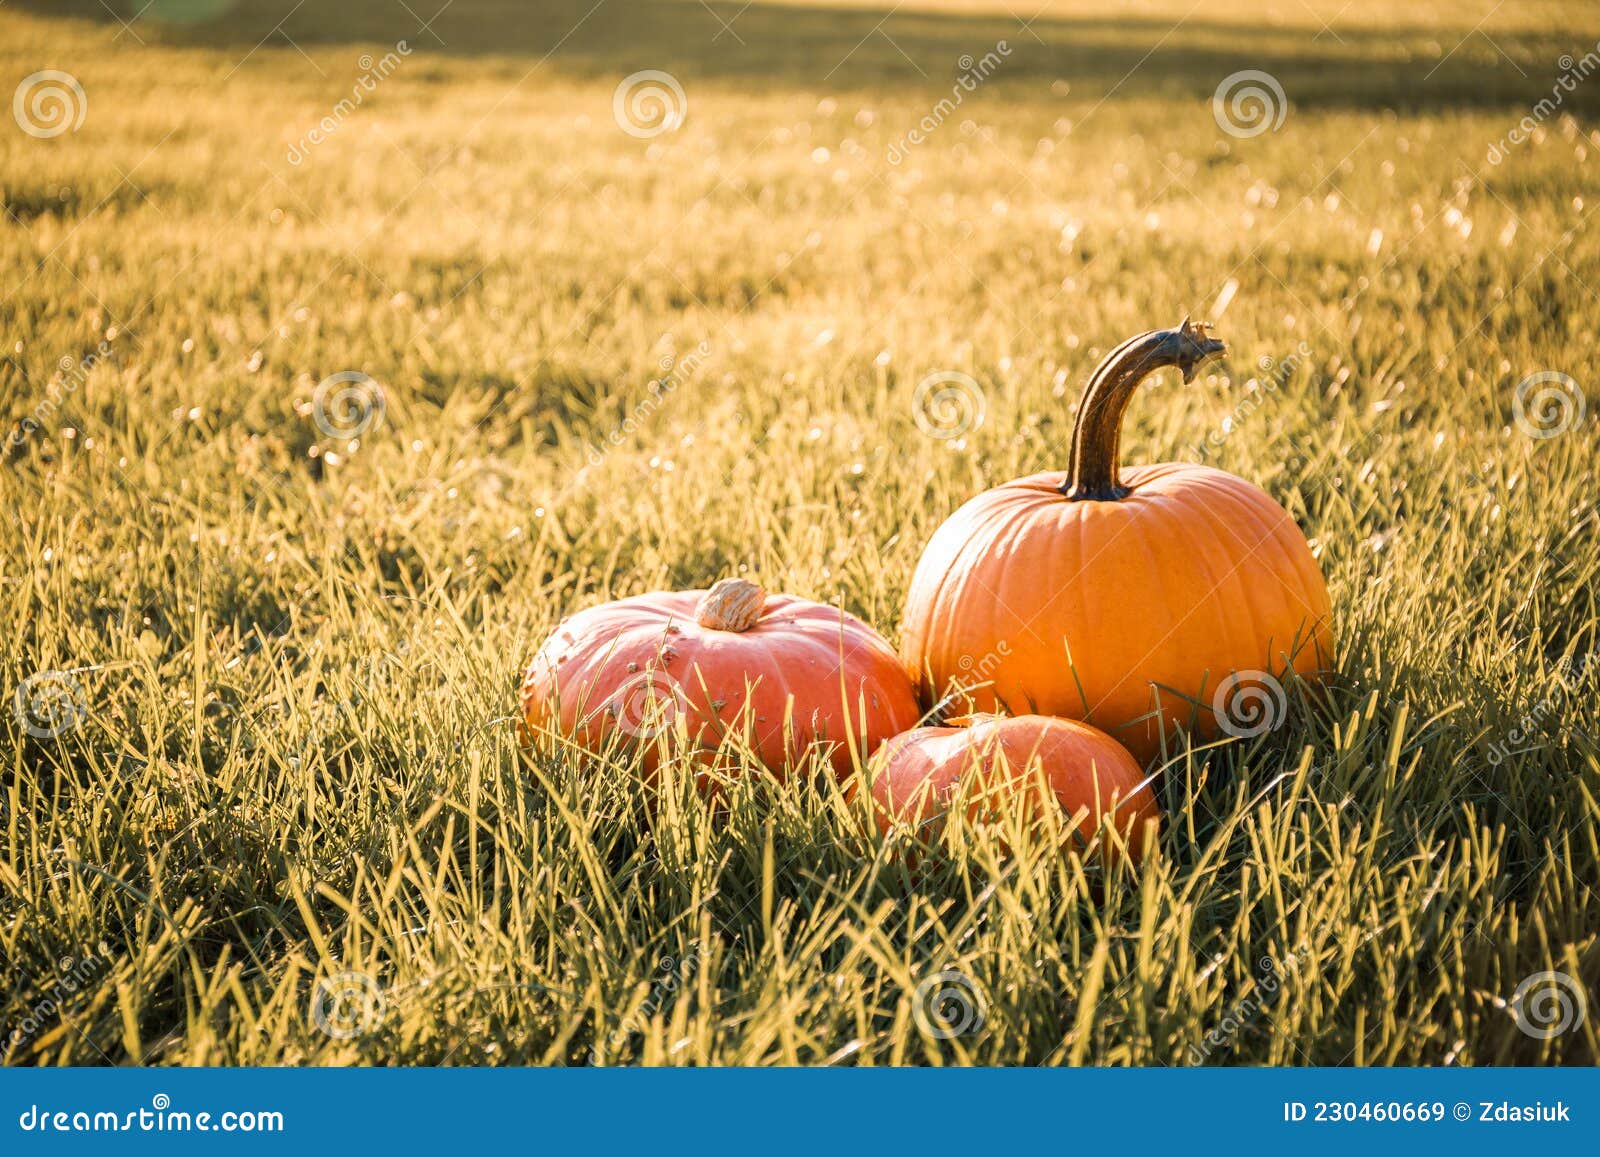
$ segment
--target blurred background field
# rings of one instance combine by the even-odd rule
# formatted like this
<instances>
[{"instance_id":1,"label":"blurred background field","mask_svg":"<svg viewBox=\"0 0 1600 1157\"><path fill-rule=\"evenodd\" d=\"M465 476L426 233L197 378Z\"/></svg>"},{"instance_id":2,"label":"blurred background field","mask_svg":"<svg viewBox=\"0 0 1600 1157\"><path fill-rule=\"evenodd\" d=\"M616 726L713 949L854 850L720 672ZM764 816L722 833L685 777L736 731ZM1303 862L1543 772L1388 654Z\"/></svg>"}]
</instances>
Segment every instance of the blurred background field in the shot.
<instances>
[{"instance_id":1,"label":"blurred background field","mask_svg":"<svg viewBox=\"0 0 1600 1157\"><path fill-rule=\"evenodd\" d=\"M1600 624L1596 504L1600 163L1600 21L1590 3L916 1L902 5L651 0L7 3L0 5L0 99L46 69L67 74L71 125L55 133L15 99L0 114L0 499L0 691L55 689L60 728L0 712L0 1048L7 1063L1595 1063L1600 960ZM561 615L604 599L749 572L770 589L838 602L891 636L917 554L943 517L983 486L1063 464L1077 390L1106 349L1190 313L1213 318L1232 353L1205 378L1150 383L1130 411L1125 460L1206 459L1260 484L1299 519L1331 583L1339 672L1327 703L1294 695L1285 725L1255 739L1181 753L1161 777L1168 819L1159 855L1112 879L1036 845L1008 857L966 841L918 872L839 793L743 783L721 823L688 803L646 826L629 776L548 747L521 759L513 731L518 671ZM1246 69L1282 86L1281 122L1253 136L1226 131L1212 95ZM955 369L981 388L958 432L915 407L917 382ZM668 125L618 114L618 85L652 69L681 90ZM1530 1034L1518 987L1548 971L1570 978L1564 1031ZM317 384L349 370L369 403L358 437L318 422ZM1571 375L1555 424L1517 409L1518 384L1541 371ZM947 973L980 1015L949 1037L925 1013ZM315 1015L353 983L355 1021ZM968 92L960 80L987 57L999 63Z\"/></svg>"}]
</instances>

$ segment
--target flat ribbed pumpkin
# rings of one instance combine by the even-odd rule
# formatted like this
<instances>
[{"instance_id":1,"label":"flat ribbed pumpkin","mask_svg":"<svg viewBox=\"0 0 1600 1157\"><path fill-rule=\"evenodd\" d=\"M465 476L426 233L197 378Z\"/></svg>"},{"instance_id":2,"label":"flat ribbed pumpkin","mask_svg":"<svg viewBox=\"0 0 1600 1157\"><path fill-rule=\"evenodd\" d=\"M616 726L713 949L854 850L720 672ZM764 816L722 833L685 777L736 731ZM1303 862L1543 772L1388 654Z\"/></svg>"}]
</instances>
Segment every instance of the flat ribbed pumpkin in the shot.
<instances>
[{"instance_id":1,"label":"flat ribbed pumpkin","mask_svg":"<svg viewBox=\"0 0 1600 1157\"><path fill-rule=\"evenodd\" d=\"M640 752L646 772L653 775L659 756L658 738L683 739L698 752L713 753L731 732L737 734L767 768L781 777L816 746L822 745L840 777L854 770L851 744L864 759L887 737L915 724L919 714L913 686L890 645L867 624L838 608L785 595L769 595L754 582L729 577L706 591L654 592L590 608L567 618L539 650L524 676L521 699L526 726L534 733L556 729L593 753L619 747Z\"/></svg>"},{"instance_id":2,"label":"flat ribbed pumpkin","mask_svg":"<svg viewBox=\"0 0 1600 1157\"><path fill-rule=\"evenodd\" d=\"M1081 838L1090 837L1109 813L1137 859L1146 848L1146 821L1159 821L1160 809L1139 765L1125 749L1104 733L1082 722L1051 717L979 715L952 720L950 726L918 728L888 740L869 764L870 789L880 828L887 832L894 823L912 824L924 839L933 839L959 787L973 821L1012 806L1022 798L1038 816L1038 789L1046 786L1066 818L1078 817L1071 831Z\"/></svg>"},{"instance_id":3,"label":"flat ribbed pumpkin","mask_svg":"<svg viewBox=\"0 0 1600 1157\"><path fill-rule=\"evenodd\" d=\"M1224 351L1222 342L1186 320L1179 328L1143 333L1113 350L1095 370L1078 411L1068 469L1013 480L969 500L938 529L922 556L908 591L901 654L927 694L944 696L954 684L969 688L972 709L1035 712L1087 720L1110 733L1145 763L1159 753L1163 722L1210 735L1216 732L1219 692L1246 679L1293 670L1312 678L1332 663L1331 608L1324 580L1300 528L1270 496L1243 479L1206 465L1170 463L1121 469L1118 455L1122 414L1139 383L1158 368L1177 367L1188 382L1200 364Z\"/></svg>"}]
</instances>

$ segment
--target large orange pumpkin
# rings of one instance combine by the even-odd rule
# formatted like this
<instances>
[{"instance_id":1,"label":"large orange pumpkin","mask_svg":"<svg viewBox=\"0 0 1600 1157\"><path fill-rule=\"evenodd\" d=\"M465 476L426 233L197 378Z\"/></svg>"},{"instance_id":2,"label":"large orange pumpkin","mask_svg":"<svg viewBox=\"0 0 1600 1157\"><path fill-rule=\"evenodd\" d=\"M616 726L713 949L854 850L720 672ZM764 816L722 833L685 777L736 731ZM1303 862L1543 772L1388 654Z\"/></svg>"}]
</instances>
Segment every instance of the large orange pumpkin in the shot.
<instances>
[{"instance_id":1,"label":"large orange pumpkin","mask_svg":"<svg viewBox=\"0 0 1600 1157\"><path fill-rule=\"evenodd\" d=\"M654 775L662 739L686 739L690 747L709 756L734 732L765 766L780 777L816 746L823 745L837 775L846 775L885 738L915 724L919 715L913 686L889 644L869 626L841 609L785 595L769 595L756 584L742 579L722 579L708 591L656 592L592 607L566 619L540 649L522 680L522 704L526 726L534 733L555 729L594 753L616 748L639 751L647 774Z\"/></svg>"},{"instance_id":2,"label":"large orange pumpkin","mask_svg":"<svg viewBox=\"0 0 1600 1157\"><path fill-rule=\"evenodd\" d=\"M1159 752L1164 723L1214 735L1220 723L1236 734L1262 731L1261 685L1273 686L1265 711L1283 711L1276 679L1289 669L1313 678L1333 660L1329 596L1314 557L1294 520L1268 495L1247 481L1206 465L1171 463L1120 469L1119 443L1122 414L1140 381L1162 367L1177 367L1187 383L1200 363L1223 352L1224 344L1187 319L1179 328L1144 333L1114 349L1094 371L1078 412L1068 468L1010 481L967 502L932 536L907 593L902 657L932 695L964 685L975 709L1044 713L1086 720L1109 732L1145 763ZM1236 702L1247 706L1243 727L1228 726Z\"/></svg>"},{"instance_id":3,"label":"large orange pumpkin","mask_svg":"<svg viewBox=\"0 0 1600 1157\"><path fill-rule=\"evenodd\" d=\"M1145 823L1159 820L1160 809L1140 767L1126 750L1104 733L1082 722L1051 717L980 715L952 721L956 726L922 727L888 740L869 764L870 789L880 829L888 831L895 822L912 824L925 839L934 837L959 786L968 802L968 817L977 820L987 813L1001 812L1021 797L1034 816L1040 815L1038 789L1046 786L1066 817L1076 820L1070 830L1082 839L1093 836L1103 816L1110 815L1137 860L1155 831Z\"/></svg>"}]
</instances>

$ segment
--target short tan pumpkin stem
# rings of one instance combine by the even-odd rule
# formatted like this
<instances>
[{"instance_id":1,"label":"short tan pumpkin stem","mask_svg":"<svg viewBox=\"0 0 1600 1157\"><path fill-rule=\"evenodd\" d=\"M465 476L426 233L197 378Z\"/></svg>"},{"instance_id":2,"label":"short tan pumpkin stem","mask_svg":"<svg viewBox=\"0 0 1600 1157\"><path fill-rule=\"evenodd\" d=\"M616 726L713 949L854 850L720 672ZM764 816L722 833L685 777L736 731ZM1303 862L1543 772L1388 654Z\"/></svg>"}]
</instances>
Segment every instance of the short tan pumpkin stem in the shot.
<instances>
[{"instance_id":1,"label":"short tan pumpkin stem","mask_svg":"<svg viewBox=\"0 0 1600 1157\"><path fill-rule=\"evenodd\" d=\"M695 613L696 622L703 628L736 632L743 632L754 626L761 616L766 597L766 591L754 582L737 578L725 578L717 582L706 592L697 605Z\"/></svg>"},{"instance_id":2,"label":"short tan pumpkin stem","mask_svg":"<svg viewBox=\"0 0 1600 1157\"><path fill-rule=\"evenodd\" d=\"M1209 335L1209 323L1194 324L1187 318L1175 329L1152 331L1130 339L1113 350L1097 367L1085 391L1076 420L1067 481L1059 489L1069 500L1116 501L1131 493L1120 481L1120 435L1123 414L1136 388L1150 374L1164 367L1179 367L1186 383L1191 380L1200 364L1225 352L1225 343Z\"/></svg>"}]
</instances>

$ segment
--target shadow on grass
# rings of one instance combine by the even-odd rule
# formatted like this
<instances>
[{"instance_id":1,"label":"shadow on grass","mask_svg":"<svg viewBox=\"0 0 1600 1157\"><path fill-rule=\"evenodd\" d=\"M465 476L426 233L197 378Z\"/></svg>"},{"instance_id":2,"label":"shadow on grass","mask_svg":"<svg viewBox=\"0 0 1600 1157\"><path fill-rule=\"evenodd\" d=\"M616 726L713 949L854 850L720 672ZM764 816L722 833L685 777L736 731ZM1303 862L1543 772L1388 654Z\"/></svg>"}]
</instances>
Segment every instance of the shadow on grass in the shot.
<instances>
[{"instance_id":1,"label":"shadow on grass","mask_svg":"<svg viewBox=\"0 0 1600 1157\"><path fill-rule=\"evenodd\" d=\"M682 80L725 81L751 86L948 92L966 57L981 58L1003 40L1011 51L992 82L1039 87L1066 80L1075 99L1128 99L1155 96L1209 98L1223 77L1247 68L1276 76L1297 107L1366 110L1502 109L1520 114L1553 89L1563 53L1582 58L1595 39L1572 32L1496 32L1491 43L1468 24L1374 28L1261 27L1197 17L1181 23L1155 18L1036 19L1027 24L998 3L988 11L930 12L895 7L819 8L737 0L352 0L336 4L271 0L15 0L12 7L130 26L118 41L197 45L239 53L337 44L390 45L404 39L417 51L448 56L513 58L569 75L610 76L646 69L665 69ZM1600 82L1565 94L1563 109L1574 114L1600 111ZM1492 42L1495 65L1483 64Z\"/></svg>"}]
</instances>

